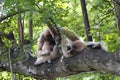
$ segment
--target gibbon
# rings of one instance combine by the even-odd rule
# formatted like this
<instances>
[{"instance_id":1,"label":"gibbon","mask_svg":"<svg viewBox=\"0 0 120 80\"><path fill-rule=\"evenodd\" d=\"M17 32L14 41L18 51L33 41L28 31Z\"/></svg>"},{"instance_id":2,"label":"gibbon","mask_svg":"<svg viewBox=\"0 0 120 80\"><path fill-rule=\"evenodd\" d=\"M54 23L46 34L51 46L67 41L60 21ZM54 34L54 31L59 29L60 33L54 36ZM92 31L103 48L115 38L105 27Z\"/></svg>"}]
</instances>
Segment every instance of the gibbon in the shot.
<instances>
[{"instance_id":1,"label":"gibbon","mask_svg":"<svg viewBox=\"0 0 120 80\"><path fill-rule=\"evenodd\" d=\"M51 62L51 60L56 58L57 56L58 54L59 56L57 48L55 45L55 42L49 30L49 28L48 28L46 29L41 33L37 43L37 59L34 64L37 65L47 61L47 62Z\"/></svg>"},{"instance_id":2,"label":"gibbon","mask_svg":"<svg viewBox=\"0 0 120 80\"><path fill-rule=\"evenodd\" d=\"M58 49L55 43L55 41L52 36L54 36L54 35L50 33L50 29L48 28L46 29L41 33L37 43L37 59L34 64L36 65L40 64L44 62L49 62L50 64L51 60L52 60L60 56L60 52L59 54ZM63 46L62 49L64 58L65 57L71 57L72 55L73 54L69 54L72 49L78 52L85 48L86 44L85 46L84 42L80 41L78 37L71 31L67 30L63 28L62 30L64 33L66 37L62 37L67 39L60 41L65 45L61 45ZM66 46L67 45L69 46Z\"/></svg>"},{"instance_id":3,"label":"gibbon","mask_svg":"<svg viewBox=\"0 0 120 80\"><path fill-rule=\"evenodd\" d=\"M60 55L59 51L58 50L57 45L55 43L55 39L54 41L53 37L55 33L53 31L51 34L51 29L49 29L49 27L43 31L40 35L39 40L38 38L37 49L37 59L34 64L36 65L46 62L51 63L51 60L53 60L59 57ZM75 36L77 35L72 32L72 31L62 28L62 33L64 33L61 37L61 43L63 55L65 57L70 57L86 48L88 45L88 47L97 48L97 47L103 49L104 49L102 45L98 42L97 43L93 42L88 42L86 43L80 40L78 36ZM72 53L73 52L75 53Z\"/></svg>"}]
</instances>

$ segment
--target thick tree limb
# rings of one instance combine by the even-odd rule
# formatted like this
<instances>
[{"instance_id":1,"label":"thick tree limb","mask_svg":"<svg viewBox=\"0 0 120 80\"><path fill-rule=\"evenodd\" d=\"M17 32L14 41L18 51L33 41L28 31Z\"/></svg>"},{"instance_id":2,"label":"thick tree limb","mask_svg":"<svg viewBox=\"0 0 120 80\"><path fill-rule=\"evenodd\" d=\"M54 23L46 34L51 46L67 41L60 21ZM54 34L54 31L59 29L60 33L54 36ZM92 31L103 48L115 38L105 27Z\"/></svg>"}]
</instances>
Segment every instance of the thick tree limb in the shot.
<instances>
[{"instance_id":1,"label":"thick tree limb","mask_svg":"<svg viewBox=\"0 0 120 80\"><path fill-rule=\"evenodd\" d=\"M25 58L27 59L23 61L20 61L20 60L14 63L13 62L12 68L13 66L13 72L19 73L22 74L31 76L37 78L51 78L62 77L71 75L83 72L86 72L96 70L101 70L105 71L109 73L114 73L112 74L120 75L120 51L116 52L115 54L100 50L95 50L88 48L85 49L78 54L70 58L62 58L64 59L60 58L55 60L51 63L52 64L46 63L36 66L34 64L35 58L31 57L27 58L29 59ZM9 62L6 60L2 60L1 58L0 68L7 71L10 71L9 66ZM19 50L16 50L14 54L21 54Z\"/></svg>"}]
</instances>

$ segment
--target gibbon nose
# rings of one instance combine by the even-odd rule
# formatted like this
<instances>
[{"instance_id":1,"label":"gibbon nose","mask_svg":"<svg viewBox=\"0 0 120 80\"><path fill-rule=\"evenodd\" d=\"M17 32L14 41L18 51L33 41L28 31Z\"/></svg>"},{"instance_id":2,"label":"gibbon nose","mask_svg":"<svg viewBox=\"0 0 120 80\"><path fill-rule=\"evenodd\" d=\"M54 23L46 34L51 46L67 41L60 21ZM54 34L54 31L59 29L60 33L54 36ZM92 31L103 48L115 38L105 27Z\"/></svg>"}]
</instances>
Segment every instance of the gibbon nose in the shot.
<instances>
[{"instance_id":1,"label":"gibbon nose","mask_svg":"<svg viewBox=\"0 0 120 80\"><path fill-rule=\"evenodd\" d=\"M71 46L67 46L67 51L72 50L72 47Z\"/></svg>"}]
</instances>

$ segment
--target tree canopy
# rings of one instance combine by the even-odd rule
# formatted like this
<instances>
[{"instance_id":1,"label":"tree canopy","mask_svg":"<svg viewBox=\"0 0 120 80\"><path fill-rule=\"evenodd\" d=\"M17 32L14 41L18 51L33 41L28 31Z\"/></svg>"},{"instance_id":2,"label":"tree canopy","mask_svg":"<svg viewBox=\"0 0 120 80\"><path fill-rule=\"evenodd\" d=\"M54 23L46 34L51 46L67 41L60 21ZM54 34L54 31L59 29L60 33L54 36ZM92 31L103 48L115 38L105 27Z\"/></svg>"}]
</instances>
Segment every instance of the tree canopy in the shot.
<instances>
[{"instance_id":1,"label":"tree canopy","mask_svg":"<svg viewBox=\"0 0 120 80\"><path fill-rule=\"evenodd\" d=\"M93 41L98 42L105 42L105 43L107 47L107 51L97 50L93 50L89 48L87 48L78 55L75 55L73 58L63 59L62 65L60 62L61 58L56 60L51 64L46 63L39 66L34 66L34 62L36 58L36 44L41 32L47 27L46 22L46 18L51 17L55 20L55 22L61 26L74 32L81 38L85 41L87 42L87 37L86 30L84 22L84 14L83 16L80 0L1 0L0 3L0 72L0 79L5 80L9 80L10 78L14 78L23 80L26 79L30 79L28 80L40 78L41 79L45 78L49 78L53 79L54 78L62 80L66 79L75 80L86 80L88 77L88 80L92 79L105 80L105 79L110 80L114 80L112 79L118 80L120 79L120 75L119 71L120 64L119 60L120 60L119 56L120 52L119 47L120 49L120 8L120 1L118 0L85 0L86 4L87 13L89 21L90 29L90 34L87 34L93 37ZM34 57L30 55L28 54L32 54ZM26 76L31 76L29 77L24 77ZM14 65L9 65L9 64L13 64ZM75 76L71 76L69 75L74 75ZM11 72L11 68L12 66L12 70ZM59 69L58 71L55 69ZM104 61L106 62L101 62ZM81 73L84 72L86 73ZM71 77L66 77L69 76ZM59 78L62 77L64 78Z\"/></svg>"}]
</instances>

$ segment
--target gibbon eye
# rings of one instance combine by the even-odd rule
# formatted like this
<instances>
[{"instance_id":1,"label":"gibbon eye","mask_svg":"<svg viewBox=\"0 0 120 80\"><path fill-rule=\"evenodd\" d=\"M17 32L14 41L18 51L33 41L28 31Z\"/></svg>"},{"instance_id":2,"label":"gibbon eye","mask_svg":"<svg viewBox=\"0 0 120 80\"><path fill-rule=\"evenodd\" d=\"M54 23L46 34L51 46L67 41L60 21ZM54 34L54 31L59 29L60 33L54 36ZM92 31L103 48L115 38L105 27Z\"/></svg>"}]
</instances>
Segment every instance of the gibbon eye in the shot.
<instances>
[{"instance_id":1,"label":"gibbon eye","mask_svg":"<svg viewBox=\"0 0 120 80\"><path fill-rule=\"evenodd\" d=\"M74 49L77 49L77 46L73 46Z\"/></svg>"}]
</instances>

